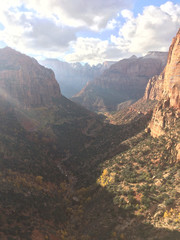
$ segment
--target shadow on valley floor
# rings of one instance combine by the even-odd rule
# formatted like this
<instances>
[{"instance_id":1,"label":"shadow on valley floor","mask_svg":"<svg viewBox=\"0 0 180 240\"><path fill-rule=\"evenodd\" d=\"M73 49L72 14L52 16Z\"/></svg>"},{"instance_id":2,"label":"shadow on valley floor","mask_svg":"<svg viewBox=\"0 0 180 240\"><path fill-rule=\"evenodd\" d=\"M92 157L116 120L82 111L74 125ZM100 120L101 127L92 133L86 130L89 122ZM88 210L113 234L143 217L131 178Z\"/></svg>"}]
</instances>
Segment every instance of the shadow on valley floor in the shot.
<instances>
[{"instance_id":1,"label":"shadow on valley floor","mask_svg":"<svg viewBox=\"0 0 180 240\"><path fill-rule=\"evenodd\" d=\"M151 117L151 113L146 115L139 114L130 122L126 124L117 125L109 124L105 124L103 128L99 130L97 134L89 139L89 142L76 152L75 151L73 157L66 158L63 164L65 168L70 170L78 179L82 180L78 183L81 185L92 184L97 178L100 175L102 170L99 166L106 160L116 155L126 151L134 145L136 145L149 134L144 132L145 127L146 128L149 121ZM128 139L130 139L134 138L130 145ZM72 152L77 150L72 145ZM137 134L141 134L137 138L136 137ZM78 142L78 139L74 141ZM70 127L67 128L70 129Z\"/></svg>"},{"instance_id":2,"label":"shadow on valley floor","mask_svg":"<svg viewBox=\"0 0 180 240\"><path fill-rule=\"evenodd\" d=\"M39 190L36 185L36 191L32 189L30 194L29 189L24 187L24 192L10 189L7 190L7 185L11 183L9 181L6 185L6 192L2 187L0 198L1 203L0 208L1 217L0 218L0 239L3 240L47 240L119 240L179 240L180 234L178 231L171 231L163 228L159 229L150 224L143 222L143 217L132 215L132 209L124 209L117 206L114 202L114 195L107 191L106 189L94 184L86 188L82 188L78 190L69 193L69 189L59 194L53 188L49 193L45 182L46 190L43 188L43 184L39 185ZM24 179L24 186L26 184Z\"/></svg>"},{"instance_id":3,"label":"shadow on valley floor","mask_svg":"<svg viewBox=\"0 0 180 240\"><path fill-rule=\"evenodd\" d=\"M74 226L74 232L76 236L76 230L80 236L85 236L78 239L101 240L165 240L179 240L180 236L180 232L176 231L177 230L172 231L164 228L157 228L149 223L145 223L143 216L136 216L132 214L132 210L130 207L128 210L117 206L114 202L114 195L109 192L104 188L100 187L95 184L86 190L84 189L80 191L78 197L80 202L74 203L82 206L82 214L77 217L72 215L72 218L70 222L71 226Z\"/></svg>"}]
</instances>

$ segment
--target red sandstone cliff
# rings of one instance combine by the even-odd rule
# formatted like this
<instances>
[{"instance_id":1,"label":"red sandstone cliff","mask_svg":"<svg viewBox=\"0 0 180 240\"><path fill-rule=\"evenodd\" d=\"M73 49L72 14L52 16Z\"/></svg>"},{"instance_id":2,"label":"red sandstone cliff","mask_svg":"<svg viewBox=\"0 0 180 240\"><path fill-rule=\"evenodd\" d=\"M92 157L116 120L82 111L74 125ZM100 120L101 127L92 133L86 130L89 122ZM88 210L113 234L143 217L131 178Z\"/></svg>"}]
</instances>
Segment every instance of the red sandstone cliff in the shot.
<instances>
[{"instance_id":1,"label":"red sandstone cliff","mask_svg":"<svg viewBox=\"0 0 180 240\"><path fill-rule=\"evenodd\" d=\"M135 55L128 59L124 59L114 64L107 70L101 75L93 81L89 82L81 92L72 98L72 100L83 105L87 108L94 111L115 110L120 103L131 100L135 101L141 98L144 94L145 89L148 81L151 77L155 75L160 74L165 66L167 59L167 53L157 52L150 52L145 57L137 58Z\"/></svg>"},{"instance_id":2,"label":"red sandstone cliff","mask_svg":"<svg viewBox=\"0 0 180 240\"><path fill-rule=\"evenodd\" d=\"M165 133L164 131L166 127L167 127L174 123L176 119L180 117L180 29L176 36L173 40L171 45L169 49L167 64L163 72L158 76L153 77L149 81L146 89L144 99L158 100L159 101L156 108L154 109L152 119L149 126L151 131L152 136L156 137L161 135Z\"/></svg>"},{"instance_id":3,"label":"red sandstone cliff","mask_svg":"<svg viewBox=\"0 0 180 240\"><path fill-rule=\"evenodd\" d=\"M53 71L42 66L34 59L29 57L14 50L8 47L0 50L0 98L6 100L12 104L23 107L33 107L46 106L52 104L54 99L59 98L61 95L59 86L55 78Z\"/></svg>"},{"instance_id":4,"label":"red sandstone cliff","mask_svg":"<svg viewBox=\"0 0 180 240\"><path fill-rule=\"evenodd\" d=\"M180 28L176 36L173 40L171 45L169 51L168 59L166 67L163 73L164 75L164 81L163 98L169 98L170 102L170 106L171 106L177 109L180 109Z\"/></svg>"},{"instance_id":5,"label":"red sandstone cliff","mask_svg":"<svg viewBox=\"0 0 180 240\"><path fill-rule=\"evenodd\" d=\"M154 100L169 99L170 103L168 104L173 107L179 109L180 107L180 30L179 30L175 38L174 38L170 47L168 57L167 64L164 70L161 74L160 76L155 76L149 80L145 93L145 99L149 99Z\"/></svg>"}]
</instances>

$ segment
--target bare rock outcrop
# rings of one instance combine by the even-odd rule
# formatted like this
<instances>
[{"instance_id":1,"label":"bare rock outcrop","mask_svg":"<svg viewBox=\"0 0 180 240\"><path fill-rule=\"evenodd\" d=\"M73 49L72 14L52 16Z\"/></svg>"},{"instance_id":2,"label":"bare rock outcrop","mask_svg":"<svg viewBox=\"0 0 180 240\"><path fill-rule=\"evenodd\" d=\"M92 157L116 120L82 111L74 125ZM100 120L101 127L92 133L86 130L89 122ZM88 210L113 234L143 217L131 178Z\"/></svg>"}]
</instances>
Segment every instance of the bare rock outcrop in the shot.
<instances>
[{"instance_id":1,"label":"bare rock outcrop","mask_svg":"<svg viewBox=\"0 0 180 240\"><path fill-rule=\"evenodd\" d=\"M169 50L168 58L166 66L160 76L155 76L150 79L147 86L145 93L145 99L158 100L170 98L170 106L171 106L178 109L180 108L180 30L179 30L176 36L173 40Z\"/></svg>"},{"instance_id":2,"label":"bare rock outcrop","mask_svg":"<svg viewBox=\"0 0 180 240\"><path fill-rule=\"evenodd\" d=\"M167 64L160 76L156 76L150 79L147 86L144 97L147 101L148 99L153 100L157 100L159 101L155 109L154 108L152 119L149 126L150 126L151 134L152 136L157 137L165 133L164 131L166 127L167 127L173 122L180 117L180 29L174 39L173 37L172 43L169 49Z\"/></svg>"},{"instance_id":3,"label":"bare rock outcrop","mask_svg":"<svg viewBox=\"0 0 180 240\"><path fill-rule=\"evenodd\" d=\"M55 78L53 71L42 66L33 58L29 57L14 50L8 47L0 50L0 97L8 102L13 105L27 108L30 107L40 107L49 105L53 103L53 101L61 96L60 88Z\"/></svg>"}]
</instances>

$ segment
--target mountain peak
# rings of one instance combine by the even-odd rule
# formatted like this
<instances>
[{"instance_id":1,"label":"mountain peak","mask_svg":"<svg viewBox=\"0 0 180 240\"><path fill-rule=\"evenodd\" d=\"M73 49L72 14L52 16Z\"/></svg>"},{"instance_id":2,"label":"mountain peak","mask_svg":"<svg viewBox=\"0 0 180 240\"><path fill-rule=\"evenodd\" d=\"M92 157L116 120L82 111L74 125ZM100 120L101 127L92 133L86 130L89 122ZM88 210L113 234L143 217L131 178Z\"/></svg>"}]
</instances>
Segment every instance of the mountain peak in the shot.
<instances>
[{"instance_id":1,"label":"mountain peak","mask_svg":"<svg viewBox=\"0 0 180 240\"><path fill-rule=\"evenodd\" d=\"M3 54L7 54L11 56L15 55L18 56L25 56L29 58L32 58L28 56L27 56L24 54L20 52L19 52L12 48L8 46L5 47L0 49L0 54L2 55Z\"/></svg>"},{"instance_id":2,"label":"mountain peak","mask_svg":"<svg viewBox=\"0 0 180 240\"><path fill-rule=\"evenodd\" d=\"M16 50L8 46L5 47L0 50L7 51L18 52Z\"/></svg>"},{"instance_id":3,"label":"mountain peak","mask_svg":"<svg viewBox=\"0 0 180 240\"><path fill-rule=\"evenodd\" d=\"M167 59L168 53L169 52L155 51L150 51L142 58L162 58L166 57Z\"/></svg>"},{"instance_id":4,"label":"mountain peak","mask_svg":"<svg viewBox=\"0 0 180 240\"><path fill-rule=\"evenodd\" d=\"M150 55L154 56L164 54L166 52L158 51L147 51L149 52L145 55Z\"/></svg>"},{"instance_id":5,"label":"mountain peak","mask_svg":"<svg viewBox=\"0 0 180 240\"><path fill-rule=\"evenodd\" d=\"M132 55L129 59L137 59L137 56L136 55Z\"/></svg>"}]
</instances>

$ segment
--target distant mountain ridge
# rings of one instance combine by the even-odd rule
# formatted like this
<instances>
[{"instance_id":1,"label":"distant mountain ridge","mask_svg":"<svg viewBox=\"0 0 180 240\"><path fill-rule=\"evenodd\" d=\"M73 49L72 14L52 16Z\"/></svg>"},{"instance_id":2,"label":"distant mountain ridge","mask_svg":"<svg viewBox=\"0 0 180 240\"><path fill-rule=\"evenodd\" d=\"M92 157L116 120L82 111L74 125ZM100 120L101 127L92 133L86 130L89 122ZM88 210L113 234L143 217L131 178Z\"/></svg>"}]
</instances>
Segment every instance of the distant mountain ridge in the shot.
<instances>
[{"instance_id":1,"label":"distant mountain ridge","mask_svg":"<svg viewBox=\"0 0 180 240\"><path fill-rule=\"evenodd\" d=\"M162 63L166 65L167 60L168 52L153 51L149 51L143 58L150 58L161 59Z\"/></svg>"},{"instance_id":2,"label":"distant mountain ridge","mask_svg":"<svg viewBox=\"0 0 180 240\"><path fill-rule=\"evenodd\" d=\"M48 68L51 68L54 72L57 80L61 87L62 94L67 97L71 97L76 94L86 85L88 81L92 81L95 77L99 76L102 72L110 67L115 62L111 61L107 61L102 64L91 66L88 64L83 65L79 62L75 63L69 63L61 61L57 59L47 59L39 61L40 64Z\"/></svg>"},{"instance_id":3,"label":"distant mountain ridge","mask_svg":"<svg viewBox=\"0 0 180 240\"><path fill-rule=\"evenodd\" d=\"M141 98L144 94L145 89L148 81L151 77L155 75L159 75L162 71L166 63L168 53L164 52L149 52L146 56L138 58L135 56L129 57L131 58L121 60L113 65L107 70L94 80L90 82L86 85L82 91L72 98L72 100L82 105L91 110L96 111L112 111L116 110L118 105L122 102L129 101L136 101Z\"/></svg>"}]
</instances>

